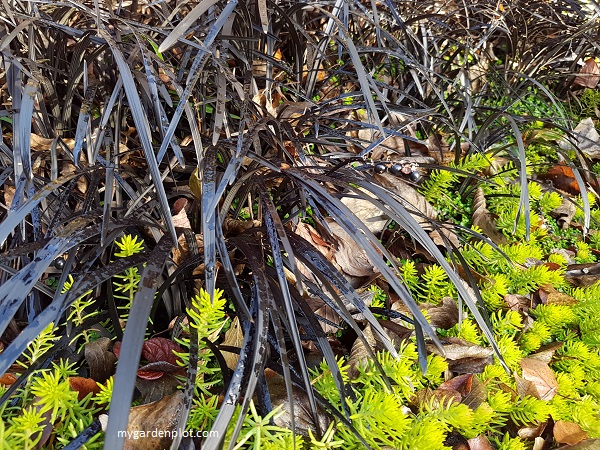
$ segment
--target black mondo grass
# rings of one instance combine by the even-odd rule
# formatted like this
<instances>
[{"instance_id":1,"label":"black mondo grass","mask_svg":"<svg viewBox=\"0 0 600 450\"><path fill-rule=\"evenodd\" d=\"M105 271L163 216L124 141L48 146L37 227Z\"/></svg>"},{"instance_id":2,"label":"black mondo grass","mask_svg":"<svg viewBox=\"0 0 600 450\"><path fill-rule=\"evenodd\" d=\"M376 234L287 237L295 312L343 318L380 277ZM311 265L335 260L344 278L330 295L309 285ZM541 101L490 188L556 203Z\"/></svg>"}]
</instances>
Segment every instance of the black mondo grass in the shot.
<instances>
[{"instance_id":1,"label":"black mondo grass","mask_svg":"<svg viewBox=\"0 0 600 450\"><path fill-rule=\"evenodd\" d=\"M219 449L240 404L241 408L230 442L233 447L254 393L265 415L270 405L264 368L276 369L284 379L292 410L292 385L306 392L317 435L322 408L347 420L312 389L302 343L311 340L328 364L342 399L354 395L343 383L334 352L307 300L318 298L333 310L375 356L351 310L358 311L389 352L397 352L383 326L357 293L358 288L311 243L296 233L298 224L310 221L325 236L332 234L328 224L335 223L348 235L411 313L423 371L426 364L426 340L443 349L436 334L402 280L397 257L343 201L351 197L369 203L443 267L497 355L502 360L473 277L465 284L443 252L452 253L452 245L438 246L427 233L440 225L424 217L419 208L378 182L372 172L408 177L409 184L421 181L414 158L429 145L428 136L445 135L455 159L511 144L511 157L520 174L521 206L529 232L528 182L521 129L537 115L515 117L505 103L515 103L541 82L566 92L577 68L576 61L595 45L594 21L600 9L596 2L544 2L521 0L499 10L497 1L455 2L286 1L202 0L191 2L26 2L15 0L0 3L0 183L3 191L0 230L0 330L5 348L0 355L0 373L6 372L38 334L51 323L62 327L72 302L91 289L97 310L109 312L93 318L122 338L122 357L118 363L104 449L122 448L127 423L142 346L147 329L160 332L187 307L196 286L192 271L203 264L201 284L210 295L223 288L245 332L236 369L225 375L224 399L210 436L201 447ZM126 328L122 331L110 278L132 267L140 268L141 278ZM146 253L112 261L116 240L126 233L141 235L149 246ZM185 384L186 398L179 425L184 428L191 404L195 371L190 369ZM78 360L75 350L63 341L40 359L63 356ZM175 222L177 200L186 198L190 226ZM545 120L565 129L572 128L557 105ZM582 176L574 167L585 205L587 229L590 211ZM96 424L71 443L79 446L101 429ZM176 262L172 250L186 243L187 257ZM232 232L227 221L252 222L251 226ZM561 103L547 89L540 89L552 106ZM62 290L71 275L74 281L68 291ZM46 284L51 274L57 283Z\"/></svg>"}]
</instances>

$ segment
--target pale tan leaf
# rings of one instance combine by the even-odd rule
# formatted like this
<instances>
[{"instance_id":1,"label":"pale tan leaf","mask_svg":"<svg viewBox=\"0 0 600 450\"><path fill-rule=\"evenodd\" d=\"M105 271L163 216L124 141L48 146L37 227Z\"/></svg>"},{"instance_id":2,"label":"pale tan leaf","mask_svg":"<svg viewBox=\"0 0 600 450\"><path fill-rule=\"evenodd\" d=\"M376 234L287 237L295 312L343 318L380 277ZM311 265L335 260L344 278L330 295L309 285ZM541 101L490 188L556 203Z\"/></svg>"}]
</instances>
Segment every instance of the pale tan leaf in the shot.
<instances>
[{"instance_id":1,"label":"pale tan leaf","mask_svg":"<svg viewBox=\"0 0 600 450\"><path fill-rule=\"evenodd\" d=\"M474 438L468 440L468 442L470 450L494 450L494 449L485 435L481 435Z\"/></svg>"},{"instance_id":2,"label":"pale tan leaf","mask_svg":"<svg viewBox=\"0 0 600 450\"><path fill-rule=\"evenodd\" d=\"M518 432L518 436L522 439L529 440L533 440L541 436L549 422L543 422L534 427L526 427L520 428Z\"/></svg>"},{"instance_id":3,"label":"pale tan leaf","mask_svg":"<svg viewBox=\"0 0 600 450\"><path fill-rule=\"evenodd\" d=\"M446 358L450 360L458 360L462 358L484 358L489 357L493 354L493 350L488 347L482 347L478 345L458 338L448 337L440 339L444 350ZM432 352L441 355L434 344L428 344L427 349Z\"/></svg>"},{"instance_id":4,"label":"pale tan leaf","mask_svg":"<svg viewBox=\"0 0 600 450\"><path fill-rule=\"evenodd\" d=\"M586 118L579 123L573 131L573 138L569 139L565 138L559 142L559 146L565 151L575 150L574 144L582 151L592 158L600 158L600 135L596 129L593 120L590 118Z\"/></svg>"},{"instance_id":5,"label":"pale tan leaf","mask_svg":"<svg viewBox=\"0 0 600 450\"><path fill-rule=\"evenodd\" d=\"M244 335L243 330L239 321L237 315L233 320L229 329L225 334L224 340L222 344L228 346L241 348L243 341ZM229 369L234 370L237 364L239 358L239 354L230 352L223 351L222 353L227 365Z\"/></svg>"},{"instance_id":6,"label":"pale tan leaf","mask_svg":"<svg viewBox=\"0 0 600 450\"><path fill-rule=\"evenodd\" d=\"M520 362L521 368L524 370L522 376L524 380L532 382L534 385L535 397L542 400L550 400L555 396L558 388L558 384L554 374L548 365L539 359L529 358L523 358Z\"/></svg>"},{"instance_id":7,"label":"pale tan leaf","mask_svg":"<svg viewBox=\"0 0 600 450\"><path fill-rule=\"evenodd\" d=\"M376 234L383 231L389 219L387 216L383 215L381 209L369 201L361 198L344 197L341 201L350 209L355 216L363 222L372 233Z\"/></svg>"}]
</instances>

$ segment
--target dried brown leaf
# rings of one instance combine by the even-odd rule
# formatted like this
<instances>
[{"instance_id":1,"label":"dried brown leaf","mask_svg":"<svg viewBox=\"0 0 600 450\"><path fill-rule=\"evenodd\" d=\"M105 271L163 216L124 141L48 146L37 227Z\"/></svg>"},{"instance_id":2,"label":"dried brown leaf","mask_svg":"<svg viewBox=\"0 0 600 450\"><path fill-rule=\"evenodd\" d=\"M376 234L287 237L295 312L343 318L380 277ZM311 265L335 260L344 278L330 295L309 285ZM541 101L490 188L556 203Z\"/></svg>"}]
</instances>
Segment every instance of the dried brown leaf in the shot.
<instances>
[{"instance_id":1,"label":"dried brown leaf","mask_svg":"<svg viewBox=\"0 0 600 450\"><path fill-rule=\"evenodd\" d=\"M485 435L481 435L474 438L468 440L468 442L470 450L494 450L494 449Z\"/></svg>"},{"instance_id":2,"label":"dried brown leaf","mask_svg":"<svg viewBox=\"0 0 600 450\"><path fill-rule=\"evenodd\" d=\"M113 350L115 353L108 351L112 343L110 339L106 337L101 337L98 340L85 344L84 351L85 358L90 369L90 377L99 383L103 383L115 372L115 364L117 360L116 352L118 352L118 348Z\"/></svg>"},{"instance_id":3,"label":"dried brown leaf","mask_svg":"<svg viewBox=\"0 0 600 450\"><path fill-rule=\"evenodd\" d=\"M287 394L284 377L278 375L268 378L267 382L272 404L274 408L281 406L282 413L274 419L275 425L285 428L291 428L292 424L290 403ZM310 404L306 393L293 385L292 391L292 395L295 431L303 436L308 436L309 429L314 433L316 429L311 411ZM329 426L330 420L326 412L318 404L318 416L319 426L321 430L325 430Z\"/></svg>"},{"instance_id":4,"label":"dried brown leaf","mask_svg":"<svg viewBox=\"0 0 600 450\"><path fill-rule=\"evenodd\" d=\"M507 294L504 299L507 305L511 310L519 312L527 312L531 305L531 300L527 297L522 295L514 294Z\"/></svg>"},{"instance_id":5,"label":"dried brown leaf","mask_svg":"<svg viewBox=\"0 0 600 450\"><path fill-rule=\"evenodd\" d=\"M600 280L600 263L586 263L584 264L572 264L568 265L564 275L565 278L571 285L579 287L585 287L590 286Z\"/></svg>"},{"instance_id":6,"label":"dried brown leaf","mask_svg":"<svg viewBox=\"0 0 600 450\"><path fill-rule=\"evenodd\" d=\"M82 400L90 393L96 393L100 392L100 388L94 379L90 378L76 377L69 377L69 384L72 389L78 392L78 400Z\"/></svg>"},{"instance_id":7,"label":"dried brown leaf","mask_svg":"<svg viewBox=\"0 0 600 450\"><path fill-rule=\"evenodd\" d=\"M381 209L369 201L361 198L345 197L341 201L352 211L355 216L363 222L372 233L377 234L381 232L385 229L386 224L389 220L388 216L383 215Z\"/></svg>"},{"instance_id":8,"label":"dried brown leaf","mask_svg":"<svg viewBox=\"0 0 600 450\"><path fill-rule=\"evenodd\" d=\"M162 450L169 447L172 441L169 433L168 437L165 436L155 437L148 435L141 439L134 439L133 436L139 436L140 432L150 432L153 430L174 431L176 429L179 416L182 410L184 402L184 395L182 391L178 391L173 394L151 403L131 408L129 418L127 429L127 438L125 439L124 450Z\"/></svg>"},{"instance_id":9,"label":"dried brown leaf","mask_svg":"<svg viewBox=\"0 0 600 450\"><path fill-rule=\"evenodd\" d=\"M522 376L524 380L531 382L533 385L533 391L532 395L537 398L543 400L550 400L555 396L558 388L558 384L553 372L547 364L535 358L524 358L519 362L523 371Z\"/></svg>"},{"instance_id":10,"label":"dried brown leaf","mask_svg":"<svg viewBox=\"0 0 600 450\"><path fill-rule=\"evenodd\" d=\"M484 358L492 356L493 350L488 347L482 347L478 345L458 338L450 337L446 337L441 340L445 353L446 358L450 360L458 360L464 358ZM441 354L435 345L428 345L427 347L429 351L437 354Z\"/></svg>"},{"instance_id":11,"label":"dried brown leaf","mask_svg":"<svg viewBox=\"0 0 600 450\"><path fill-rule=\"evenodd\" d=\"M466 405L473 410L477 409L487 398L487 389L485 384L477 377L472 377L471 386L470 392L466 393L463 397L462 403Z\"/></svg>"},{"instance_id":12,"label":"dried brown leaf","mask_svg":"<svg viewBox=\"0 0 600 450\"><path fill-rule=\"evenodd\" d=\"M224 345L234 347L241 348L244 338L244 334L241 325L237 316L233 320L229 329L225 334L223 343L221 344ZM239 358L239 354L225 351L221 351L223 356L229 369L234 370L237 364Z\"/></svg>"},{"instance_id":13,"label":"dried brown leaf","mask_svg":"<svg viewBox=\"0 0 600 450\"><path fill-rule=\"evenodd\" d=\"M18 378L18 376L12 373L6 373L0 377L0 384L4 385L5 386L9 386L16 382Z\"/></svg>"},{"instance_id":14,"label":"dried brown leaf","mask_svg":"<svg viewBox=\"0 0 600 450\"><path fill-rule=\"evenodd\" d=\"M563 344L562 342L553 342L543 346L539 348L537 352L528 356L530 358L537 359L544 362L549 365L555 353Z\"/></svg>"},{"instance_id":15,"label":"dried brown leaf","mask_svg":"<svg viewBox=\"0 0 600 450\"><path fill-rule=\"evenodd\" d=\"M518 435L521 439L532 440L537 439L535 438L540 437L545 430L549 422L543 422L534 427L523 427L518 430Z\"/></svg>"},{"instance_id":16,"label":"dried brown leaf","mask_svg":"<svg viewBox=\"0 0 600 450\"><path fill-rule=\"evenodd\" d=\"M558 420L555 424L553 430L554 437L556 442L565 444L574 445L586 439L588 439L588 435L578 424L566 421Z\"/></svg>"},{"instance_id":17,"label":"dried brown leaf","mask_svg":"<svg viewBox=\"0 0 600 450\"><path fill-rule=\"evenodd\" d=\"M575 148L572 142L573 140L577 147L591 158L600 158L600 135L596 129L592 118L588 117L580 122L573 131L574 137L570 139L565 138L559 142L559 146L564 150L568 151L575 150ZM554 187L558 187L556 183ZM579 192L575 192L576 195Z\"/></svg>"},{"instance_id":18,"label":"dried brown leaf","mask_svg":"<svg viewBox=\"0 0 600 450\"><path fill-rule=\"evenodd\" d=\"M473 200L473 209L472 220L474 225L480 228L483 232L483 234L497 244L505 244L507 240L503 233L499 231L496 225L496 216L487 209L485 196L482 188L480 187L476 189Z\"/></svg>"},{"instance_id":19,"label":"dried brown leaf","mask_svg":"<svg viewBox=\"0 0 600 450\"><path fill-rule=\"evenodd\" d=\"M594 58L589 58L585 60L583 67L580 70L578 76L574 79L572 84L575 86L579 86L591 89L595 89L600 81L600 67Z\"/></svg>"},{"instance_id":20,"label":"dried brown leaf","mask_svg":"<svg viewBox=\"0 0 600 450\"><path fill-rule=\"evenodd\" d=\"M353 277L369 277L379 273L378 269L371 262L366 253L342 227L332 220L328 220L328 225L336 240L336 246L334 255L334 259L337 264L344 273Z\"/></svg>"},{"instance_id":21,"label":"dried brown leaf","mask_svg":"<svg viewBox=\"0 0 600 450\"><path fill-rule=\"evenodd\" d=\"M440 305L435 305L427 303L420 304L419 307L422 310L427 311L430 323L437 328L447 329L451 328L458 323L458 308L455 300L449 297L444 297Z\"/></svg>"}]
</instances>

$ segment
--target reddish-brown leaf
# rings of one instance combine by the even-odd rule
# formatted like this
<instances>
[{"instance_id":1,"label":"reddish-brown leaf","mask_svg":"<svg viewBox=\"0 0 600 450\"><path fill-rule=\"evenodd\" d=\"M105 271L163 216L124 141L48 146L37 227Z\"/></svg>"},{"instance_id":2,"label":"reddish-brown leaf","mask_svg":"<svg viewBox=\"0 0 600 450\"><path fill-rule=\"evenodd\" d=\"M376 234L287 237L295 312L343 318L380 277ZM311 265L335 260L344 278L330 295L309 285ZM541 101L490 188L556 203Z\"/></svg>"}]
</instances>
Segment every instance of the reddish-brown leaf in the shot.
<instances>
[{"instance_id":1,"label":"reddish-brown leaf","mask_svg":"<svg viewBox=\"0 0 600 450\"><path fill-rule=\"evenodd\" d=\"M539 175L538 178L547 181L551 181L553 186L556 188L571 194L576 195L580 194L580 189L573 172L571 168L563 164L554 165L546 174Z\"/></svg>"},{"instance_id":2,"label":"reddish-brown leaf","mask_svg":"<svg viewBox=\"0 0 600 450\"><path fill-rule=\"evenodd\" d=\"M15 374L10 373L6 373L0 377L0 384L7 386L9 386L13 384L18 378Z\"/></svg>"},{"instance_id":3,"label":"reddish-brown leaf","mask_svg":"<svg viewBox=\"0 0 600 450\"><path fill-rule=\"evenodd\" d=\"M100 388L94 379L90 378L76 377L70 377L69 380L70 388L78 392L78 400L82 400L90 393L96 393L100 392Z\"/></svg>"},{"instance_id":4,"label":"reddish-brown leaf","mask_svg":"<svg viewBox=\"0 0 600 450\"><path fill-rule=\"evenodd\" d=\"M166 372L160 371L152 371L138 370L137 372L137 376L143 379L148 380L156 380L161 378L165 373Z\"/></svg>"},{"instance_id":5,"label":"reddish-brown leaf","mask_svg":"<svg viewBox=\"0 0 600 450\"><path fill-rule=\"evenodd\" d=\"M455 377L449 380L442 383L438 388L438 390L454 390L460 393L463 397L471 391L473 379L473 374L464 374Z\"/></svg>"},{"instance_id":6,"label":"reddish-brown leaf","mask_svg":"<svg viewBox=\"0 0 600 450\"><path fill-rule=\"evenodd\" d=\"M172 351L182 352L181 347L175 342L169 339L159 337L155 337L144 342L142 350L143 357L150 362L164 361L176 365L178 358Z\"/></svg>"},{"instance_id":7,"label":"reddish-brown leaf","mask_svg":"<svg viewBox=\"0 0 600 450\"><path fill-rule=\"evenodd\" d=\"M588 58L581 69L578 76L574 80L572 85L576 86L586 87L594 90L600 81L600 68L598 64L594 58Z\"/></svg>"},{"instance_id":8,"label":"reddish-brown leaf","mask_svg":"<svg viewBox=\"0 0 600 450\"><path fill-rule=\"evenodd\" d=\"M121 343L120 341L116 341L113 346L113 348L112 350L114 354L118 359L120 355Z\"/></svg>"}]
</instances>

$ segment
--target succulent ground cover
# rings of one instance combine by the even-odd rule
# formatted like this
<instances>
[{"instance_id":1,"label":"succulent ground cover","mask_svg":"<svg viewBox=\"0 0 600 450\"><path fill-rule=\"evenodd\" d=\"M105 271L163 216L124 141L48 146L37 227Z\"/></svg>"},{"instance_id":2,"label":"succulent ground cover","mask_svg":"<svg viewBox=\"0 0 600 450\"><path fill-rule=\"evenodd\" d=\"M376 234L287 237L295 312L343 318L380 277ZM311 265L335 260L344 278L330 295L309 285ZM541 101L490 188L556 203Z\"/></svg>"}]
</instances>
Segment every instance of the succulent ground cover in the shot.
<instances>
[{"instance_id":1,"label":"succulent ground cover","mask_svg":"<svg viewBox=\"0 0 600 450\"><path fill-rule=\"evenodd\" d=\"M456 2L203 0L192 2L3 2L0 6L0 374L0 448L206 448L555 449L597 449L600 436L600 226L600 157L597 28L600 7L593 1Z\"/></svg>"}]
</instances>

